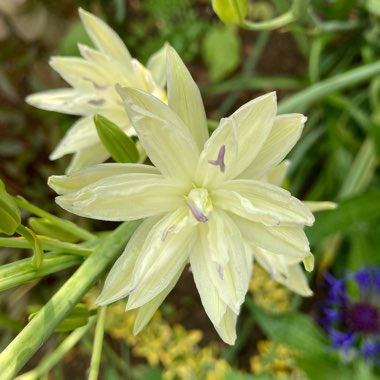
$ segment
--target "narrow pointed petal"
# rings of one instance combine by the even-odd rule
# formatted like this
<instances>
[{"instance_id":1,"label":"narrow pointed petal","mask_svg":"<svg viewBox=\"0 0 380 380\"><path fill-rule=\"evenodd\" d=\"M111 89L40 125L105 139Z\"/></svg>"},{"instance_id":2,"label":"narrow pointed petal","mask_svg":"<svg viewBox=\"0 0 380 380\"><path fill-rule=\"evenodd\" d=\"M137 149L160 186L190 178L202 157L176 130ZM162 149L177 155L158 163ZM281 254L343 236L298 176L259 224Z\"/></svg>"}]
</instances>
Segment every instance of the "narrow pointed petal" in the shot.
<instances>
[{"instance_id":1,"label":"narrow pointed petal","mask_svg":"<svg viewBox=\"0 0 380 380\"><path fill-rule=\"evenodd\" d=\"M154 314L176 284L180 277L183 270L185 266L178 271L177 275L175 275L167 287L163 290L156 296L145 304L138 308L138 310L134 325L133 332L134 335L137 335L147 324L150 321Z\"/></svg>"},{"instance_id":2,"label":"narrow pointed petal","mask_svg":"<svg viewBox=\"0 0 380 380\"><path fill-rule=\"evenodd\" d=\"M279 223L299 224L311 226L314 222L314 216L310 211L303 203L293 196L287 191L279 187L259 181L251 180L235 180L224 183L222 187L223 191L228 191L235 192L248 201L251 205L264 213L265 212L279 220Z\"/></svg>"},{"instance_id":3,"label":"narrow pointed petal","mask_svg":"<svg viewBox=\"0 0 380 380\"><path fill-rule=\"evenodd\" d=\"M267 182L273 185L281 187L283 184L285 180L290 163L289 159L282 162L282 163L270 170L264 178Z\"/></svg>"},{"instance_id":4,"label":"narrow pointed petal","mask_svg":"<svg viewBox=\"0 0 380 380\"><path fill-rule=\"evenodd\" d=\"M27 96L25 100L28 104L41 109L74 115L86 115L91 107L90 105L86 106L86 102L77 101L81 94L76 89L68 88L60 88L62 89L49 90L41 92Z\"/></svg>"},{"instance_id":5,"label":"narrow pointed petal","mask_svg":"<svg viewBox=\"0 0 380 380\"><path fill-rule=\"evenodd\" d=\"M293 147L300 137L306 120L305 116L301 114L288 114L277 116L274 120L273 126L264 144L259 152L251 163L244 172L239 175L239 178L255 179L259 179L269 171L278 165L286 156Z\"/></svg>"},{"instance_id":6,"label":"narrow pointed petal","mask_svg":"<svg viewBox=\"0 0 380 380\"><path fill-rule=\"evenodd\" d=\"M238 130L238 158L234 166L234 177L238 176L241 173L250 165L262 148L271 131L273 124L277 108L276 103L276 96L274 92L259 97L245 104L230 116L231 119L235 120Z\"/></svg>"},{"instance_id":7,"label":"narrow pointed petal","mask_svg":"<svg viewBox=\"0 0 380 380\"><path fill-rule=\"evenodd\" d=\"M167 288L172 282L174 277L178 276L178 272L182 272L184 265L189 261L189 256L193 243L193 237L194 227L188 227L183 229L178 233L169 234L164 240L163 237L168 229L175 224L182 209L177 212L164 216L152 229L147 237L138 260L137 260L133 274L129 299L128 298L127 310L138 308L150 301Z\"/></svg>"},{"instance_id":8,"label":"narrow pointed petal","mask_svg":"<svg viewBox=\"0 0 380 380\"><path fill-rule=\"evenodd\" d=\"M137 259L140 254L146 237L152 228L160 218L149 218L142 223L135 232L128 243L124 251L114 264L106 279L101 293L96 300L96 304L102 306L116 301L127 296L130 289L133 270Z\"/></svg>"},{"instance_id":9,"label":"narrow pointed petal","mask_svg":"<svg viewBox=\"0 0 380 380\"><path fill-rule=\"evenodd\" d=\"M49 63L54 70L59 73L62 78L74 88L79 88L83 90L87 90L93 93L94 85L99 87L106 86L107 84L103 74L98 66L79 57L61 57L57 56L55 57L51 57Z\"/></svg>"},{"instance_id":10,"label":"narrow pointed petal","mask_svg":"<svg viewBox=\"0 0 380 380\"><path fill-rule=\"evenodd\" d=\"M305 258L311 255L308 240L303 230L302 226L281 226L283 225L268 227L262 225L262 224L254 222L232 215L232 218L238 227L245 240L255 245L279 255L284 255L294 257L300 260Z\"/></svg>"},{"instance_id":11,"label":"narrow pointed petal","mask_svg":"<svg viewBox=\"0 0 380 380\"><path fill-rule=\"evenodd\" d=\"M69 130L54 150L49 157L52 161L53 160L57 159L67 154L74 153L81 150L93 145L99 143L99 139L91 116L87 116L78 120Z\"/></svg>"},{"instance_id":12,"label":"narrow pointed petal","mask_svg":"<svg viewBox=\"0 0 380 380\"><path fill-rule=\"evenodd\" d=\"M163 88L167 85L167 66L166 61L167 49L170 45L166 42L163 47L153 54L148 60L146 66L148 70L152 73L154 79L159 86Z\"/></svg>"},{"instance_id":13,"label":"narrow pointed petal","mask_svg":"<svg viewBox=\"0 0 380 380\"><path fill-rule=\"evenodd\" d=\"M311 296L313 293L309 287L307 280L299 264L290 261L285 257L280 258L276 255L268 251L257 248L253 250L255 258L262 267L270 274L272 279L280 283L301 296Z\"/></svg>"},{"instance_id":14,"label":"narrow pointed petal","mask_svg":"<svg viewBox=\"0 0 380 380\"><path fill-rule=\"evenodd\" d=\"M216 187L228 178L232 178L235 170L234 167L236 164L238 157L238 129L235 120L231 118L223 118L218 127L207 141L203 150L200 156L197 168L196 177L202 179L202 186L210 188Z\"/></svg>"},{"instance_id":15,"label":"narrow pointed petal","mask_svg":"<svg viewBox=\"0 0 380 380\"><path fill-rule=\"evenodd\" d=\"M200 259L208 270L209 278L216 288L220 297L235 313L239 312L240 307L244 300L251 274L251 260L245 249L243 239L237 227L226 214L221 211L214 211L211 217L220 219L220 223L224 224L224 235L220 234L216 230L212 229L213 225L207 225L200 226L201 236L201 240L203 247L203 255ZM228 263L224 264L219 261L215 262L210 254L216 246L223 251L219 253L220 258L229 257ZM218 240L221 240L219 245Z\"/></svg>"},{"instance_id":16,"label":"narrow pointed petal","mask_svg":"<svg viewBox=\"0 0 380 380\"><path fill-rule=\"evenodd\" d=\"M238 315L235 313L229 308L227 308L225 313L219 325L215 325L215 327L219 335L225 343L229 344L230 345L234 345L234 344L236 340L236 327L237 319Z\"/></svg>"},{"instance_id":17,"label":"narrow pointed petal","mask_svg":"<svg viewBox=\"0 0 380 380\"><path fill-rule=\"evenodd\" d=\"M165 104L151 95L137 89L119 87L118 91L123 99L130 119L139 137L141 144L156 167L166 176L174 178L181 178L191 182L198 159L199 153L198 149L194 141L187 128L175 113Z\"/></svg>"},{"instance_id":18,"label":"narrow pointed petal","mask_svg":"<svg viewBox=\"0 0 380 380\"><path fill-rule=\"evenodd\" d=\"M161 175L140 173L134 174L122 174L104 178L85 187L73 193L69 193L56 197L56 202L63 208L80 216L89 217L95 219L114 221L121 221L134 220L159 215L175 210L183 205L183 197L181 188L163 178Z\"/></svg>"},{"instance_id":19,"label":"narrow pointed petal","mask_svg":"<svg viewBox=\"0 0 380 380\"><path fill-rule=\"evenodd\" d=\"M189 129L200 151L203 147L205 142L208 138L207 121L202 99L199 89L188 70L176 51L172 47L168 46L167 51L167 72L168 104L180 117Z\"/></svg>"},{"instance_id":20,"label":"narrow pointed petal","mask_svg":"<svg viewBox=\"0 0 380 380\"><path fill-rule=\"evenodd\" d=\"M70 174L83 169L85 167L101 163L107 160L111 156L108 152L100 142L93 145L85 148L75 153L69 165L66 169L66 173Z\"/></svg>"},{"instance_id":21,"label":"narrow pointed petal","mask_svg":"<svg viewBox=\"0 0 380 380\"><path fill-rule=\"evenodd\" d=\"M202 244L200 240L200 236L194 236L194 247L190 254L190 263L195 283L199 293L203 307L214 326L219 325L226 311L227 306L221 298L217 289L214 284L210 282L210 278L207 266L205 263L205 259L207 252Z\"/></svg>"},{"instance_id":22,"label":"narrow pointed petal","mask_svg":"<svg viewBox=\"0 0 380 380\"><path fill-rule=\"evenodd\" d=\"M112 163L107 163L103 164L100 164L88 167L78 172L68 175L59 176L57 175L49 177L48 184L56 193L60 195L75 192L100 180L110 177L123 174L135 174L139 173L146 174L159 174L159 171L154 167L150 165L136 164Z\"/></svg>"},{"instance_id":23,"label":"narrow pointed petal","mask_svg":"<svg viewBox=\"0 0 380 380\"><path fill-rule=\"evenodd\" d=\"M118 35L103 21L97 17L90 13L80 8L79 10L79 14L87 32L90 37L98 49L103 52L108 54L120 62L127 67L131 65L131 57L129 52L125 45Z\"/></svg>"}]
</instances>

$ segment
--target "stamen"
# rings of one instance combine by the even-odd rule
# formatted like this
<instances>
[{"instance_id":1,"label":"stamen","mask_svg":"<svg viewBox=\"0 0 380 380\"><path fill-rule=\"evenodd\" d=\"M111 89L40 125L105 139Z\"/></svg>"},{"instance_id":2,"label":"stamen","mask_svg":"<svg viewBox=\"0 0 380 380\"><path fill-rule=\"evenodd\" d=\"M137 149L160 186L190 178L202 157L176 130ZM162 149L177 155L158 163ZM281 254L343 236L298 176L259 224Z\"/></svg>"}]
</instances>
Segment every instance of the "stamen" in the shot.
<instances>
[{"instance_id":1,"label":"stamen","mask_svg":"<svg viewBox=\"0 0 380 380\"><path fill-rule=\"evenodd\" d=\"M218 265L217 269L219 276L221 280L224 280L224 273L223 269L221 265Z\"/></svg>"},{"instance_id":2,"label":"stamen","mask_svg":"<svg viewBox=\"0 0 380 380\"><path fill-rule=\"evenodd\" d=\"M208 160L208 163L213 164L211 165L219 166L221 172L224 172L225 170L224 155L225 157L225 145L222 145L218 153L218 156L216 160Z\"/></svg>"},{"instance_id":3,"label":"stamen","mask_svg":"<svg viewBox=\"0 0 380 380\"><path fill-rule=\"evenodd\" d=\"M208 220L208 219L196 205L187 200L185 200L186 205L188 206L192 214L197 221L202 222L207 222Z\"/></svg>"}]
</instances>

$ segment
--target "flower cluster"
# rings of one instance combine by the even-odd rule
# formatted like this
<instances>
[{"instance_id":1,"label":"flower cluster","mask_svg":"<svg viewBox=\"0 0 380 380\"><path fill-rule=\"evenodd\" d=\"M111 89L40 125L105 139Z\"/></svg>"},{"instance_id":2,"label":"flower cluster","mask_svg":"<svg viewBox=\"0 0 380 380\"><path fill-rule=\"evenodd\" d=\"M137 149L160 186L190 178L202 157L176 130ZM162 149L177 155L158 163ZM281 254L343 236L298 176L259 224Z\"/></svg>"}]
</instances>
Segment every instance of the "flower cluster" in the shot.
<instances>
[{"instance_id":1,"label":"flower cluster","mask_svg":"<svg viewBox=\"0 0 380 380\"><path fill-rule=\"evenodd\" d=\"M102 144L97 134L93 119L94 115L98 113L112 121L129 135L136 135L128 119L121 101L115 89L115 83L142 89L165 101L167 95L163 89L165 82L162 66L165 58L165 48L159 51L150 58L146 68L131 56L127 48L117 34L103 21L90 13L80 9L79 14L86 30L96 49L79 43L79 49L82 57L54 57L50 58L50 64L72 88L65 88L52 90L30 95L25 99L29 104L42 109L81 116L51 154L50 159L57 159L67 154L74 154L72 161L66 172L73 172L89 165L104 162L110 155Z\"/></svg>"},{"instance_id":2,"label":"flower cluster","mask_svg":"<svg viewBox=\"0 0 380 380\"><path fill-rule=\"evenodd\" d=\"M53 58L51 64L73 87L30 96L27 100L38 107L82 116L51 155L53 159L67 153L76 153L67 175L50 177L49 184L59 195L56 200L61 207L80 216L113 221L144 220L109 273L97 303L103 305L128 297L127 310L138 309L134 330L137 334L147 323L178 280L183 270L189 265L207 315L224 341L232 345L236 338L236 320L248 289L254 261L266 270L274 280L303 296L311 295L301 264L310 272L315 262L303 227L313 225L314 219L310 209L316 205L306 205L280 187L288 165L284 159L300 137L306 118L301 114L277 115L276 93L263 95L245 104L230 116L221 120L217 129L209 136L206 116L199 89L181 59L173 48L166 46L149 64L150 72L133 59L120 39L104 22L87 12L80 10L82 20L97 49L80 46L82 58ZM128 134L136 134L144 151L154 166L142 164L101 164L108 156L97 135L92 120L94 113L100 113L118 125ZM161 88L167 82L167 92Z\"/></svg>"},{"instance_id":3,"label":"flower cluster","mask_svg":"<svg viewBox=\"0 0 380 380\"><path fill-rule=\"evenodd\" d=\"M375 266L365 267L358 271L347 275L341 279L337 279L327 273L326 278L329 288L327 298L322 304L322 312L321 323L328 332L331 342L333 348L338 350L342 353L344 361L351 360L361 356L368 362L372 363L377 366L380 366L380 275L380 268Z\"/></svg>"}]
</instances>

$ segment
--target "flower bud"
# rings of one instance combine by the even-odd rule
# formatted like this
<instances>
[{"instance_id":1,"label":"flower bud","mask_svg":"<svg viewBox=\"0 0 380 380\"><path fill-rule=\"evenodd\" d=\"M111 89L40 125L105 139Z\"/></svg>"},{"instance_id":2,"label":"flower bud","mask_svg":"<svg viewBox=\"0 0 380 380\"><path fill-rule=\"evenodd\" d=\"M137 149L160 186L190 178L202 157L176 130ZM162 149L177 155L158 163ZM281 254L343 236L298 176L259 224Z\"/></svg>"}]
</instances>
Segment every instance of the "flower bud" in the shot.
<instances>
[{"instance_id":1,"label":"flower bud","mask_svg":"<svg viewBox=\"0 0 380 380\"><path fill-rule=\"evenodd\" d=\"M228 25L232 24L238 24L242 22L246 16L248 12L248 0L212 0L212 6L215 12L218 16L224 23Z\"/></svg>"}]
</instances>

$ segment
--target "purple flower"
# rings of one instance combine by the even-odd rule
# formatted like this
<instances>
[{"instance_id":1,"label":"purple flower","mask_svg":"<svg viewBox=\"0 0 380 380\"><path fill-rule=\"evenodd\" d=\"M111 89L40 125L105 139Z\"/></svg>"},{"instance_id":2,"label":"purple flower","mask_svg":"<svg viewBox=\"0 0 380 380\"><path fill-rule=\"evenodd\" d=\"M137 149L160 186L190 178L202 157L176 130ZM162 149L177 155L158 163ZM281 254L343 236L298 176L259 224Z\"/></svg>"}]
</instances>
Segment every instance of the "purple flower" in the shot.
<instances>
[{"instance_id":1,"label":"purple flower","mask_svg":"<svg viewBox=\"0 0 380 380\"><path fill-rule=\"evenodd\" d=\"M363 268L356 272L347 274L343 279L337 279L327 273L325 277L327 285L329 288L326 299L321 304L321 310L322 314L320 320L323 327L327 332L330 338L332 348L341 352L345 358L353 358L362 357L368 362L376 366L380 366L380 277L380 268L375 266L371 266Z\"/></svg>"}]
</instances>

